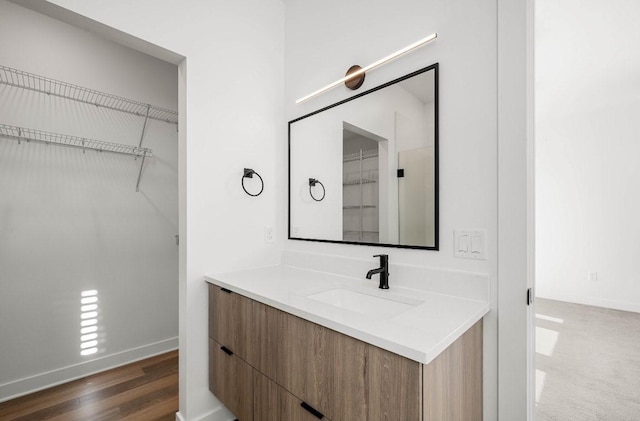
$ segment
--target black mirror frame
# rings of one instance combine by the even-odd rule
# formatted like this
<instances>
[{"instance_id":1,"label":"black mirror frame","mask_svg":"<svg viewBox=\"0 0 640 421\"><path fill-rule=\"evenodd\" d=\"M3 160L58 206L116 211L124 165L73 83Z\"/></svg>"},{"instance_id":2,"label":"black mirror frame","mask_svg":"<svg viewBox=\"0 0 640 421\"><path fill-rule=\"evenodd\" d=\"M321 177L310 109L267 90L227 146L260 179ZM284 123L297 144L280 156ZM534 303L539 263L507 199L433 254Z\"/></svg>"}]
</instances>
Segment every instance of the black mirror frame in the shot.
<instances>
[{"instance_id":1,"label":"black mirror frame","mask_svg":"<svg viewBox=\"0 0 640 421\"><path fill-rule=\"evenodd\" d=\"M398 248L411 249L430 250L439 251L439 76L438 71L439 67L439 63L435 63L431 65L408 74L376 87L297 118L288 122L288 198L287 196L288 206L287 231L289 240L296 240L329 243ZM407 245L384 243L359 242L353 241L320 239L292 237L291 228L291 125L296 122L351 101L412 77L426 72L434 69L434 82L435 86L434 93L434 180L434 222L435 226L434 233L434 246Z\"/></svg>"}]
</instances>

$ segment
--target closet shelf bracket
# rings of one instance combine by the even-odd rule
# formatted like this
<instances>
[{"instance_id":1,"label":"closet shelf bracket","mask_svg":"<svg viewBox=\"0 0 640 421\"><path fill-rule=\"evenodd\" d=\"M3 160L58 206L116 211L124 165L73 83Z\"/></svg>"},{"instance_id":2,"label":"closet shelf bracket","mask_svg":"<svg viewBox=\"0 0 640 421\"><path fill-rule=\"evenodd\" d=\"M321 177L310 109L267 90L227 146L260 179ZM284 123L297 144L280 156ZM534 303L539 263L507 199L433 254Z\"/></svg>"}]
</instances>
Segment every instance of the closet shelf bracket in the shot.
<instances>
[{"instance_id":1,"label":"closet shelf bracket","mask_svg":"<svg viewBox=\"0 0 640 421\"><path fill-rule=\"evenodd\" d=\"M140 191L139 187L142 175L143 168L145 161L146 155L143 154L142 157L141 161L140 168L136 185L136 192L138 192Z\"/></svg>"},{"instance_id":2,"label":"closet shelf bracket","mask_svg":"<svg viewBox=\"0 0 640 421\"><path fill-rule=\"evenodd\" d=\"M142 129L142 131L139 143L139 148L142 149L142 145L145 134L147 124L149 117L150 106L147 106L146 114ZM143 170L144 165L146 156L144 153L141 160L140 167L138 177L136 185L136 192L138 192L141 190L139 188Z\"/></svg>"}]
</instances>

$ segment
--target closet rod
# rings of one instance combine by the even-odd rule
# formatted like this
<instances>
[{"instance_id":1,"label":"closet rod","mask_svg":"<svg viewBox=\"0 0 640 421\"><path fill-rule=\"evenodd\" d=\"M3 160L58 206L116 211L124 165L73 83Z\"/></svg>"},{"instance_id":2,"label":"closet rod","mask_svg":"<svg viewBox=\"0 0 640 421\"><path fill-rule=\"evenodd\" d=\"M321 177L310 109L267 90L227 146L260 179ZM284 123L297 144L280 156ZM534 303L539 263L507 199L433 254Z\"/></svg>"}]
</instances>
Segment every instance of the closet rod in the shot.
<instances>
[{"instance_id":1,"label":"closet rod","mask_svg":"<svg viewBox=\"0 0 640 421\"><path fill-rule=\"evenodd\" d=\"M84 149L95 150L101 152L107 152L123 154L138 157L153 157L151 149L84 138L73 136L20 127L3 124L0 124L0 137L16 140L20 143L22 141L30 142L30 141L74 147Z\"/></svg>"},{"instance_id":2,"label":"closet rod","mask_svg":"<svg viewBox=\"0 0 640 421\"><path fill-rule=\"evenodd\" d=\"M149 114L148 118L174 124L178 124L178 112L111 94L37 75L5 66L0 65L0 83L10 86L34 91L104 108L145 117L148 108Z\"/></svg>"}]
</instances>

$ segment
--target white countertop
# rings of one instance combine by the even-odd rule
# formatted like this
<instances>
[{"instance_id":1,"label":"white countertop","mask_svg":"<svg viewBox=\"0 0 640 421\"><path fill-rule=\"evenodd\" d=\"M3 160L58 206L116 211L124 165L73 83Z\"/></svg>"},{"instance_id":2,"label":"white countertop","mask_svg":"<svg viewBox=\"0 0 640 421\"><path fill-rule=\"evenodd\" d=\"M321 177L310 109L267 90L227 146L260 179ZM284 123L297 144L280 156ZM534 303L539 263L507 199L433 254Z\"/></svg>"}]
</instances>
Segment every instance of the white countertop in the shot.
<instances>
[{"instance_id":1,"label":"white countertop","mask_svg":"<svg viewBox=\"0 0 640 421\"><path fill-rule=\"evenodd\" d=\"M365 280L284 265L278 265L205 276L207 282L220 286L260 302L424 364L428 364L489 311L489 302L431 292L424 290L395 286L391 277L389 290L378 289L377 274L373 280ZM385 316L385 308L375 315L366 315L350 309L337 307L314 299L308 296L336 289L345 289L370 296L385 298L413 304L402 311L391 311L392 316Z\"/></svg>"}]
</instances>

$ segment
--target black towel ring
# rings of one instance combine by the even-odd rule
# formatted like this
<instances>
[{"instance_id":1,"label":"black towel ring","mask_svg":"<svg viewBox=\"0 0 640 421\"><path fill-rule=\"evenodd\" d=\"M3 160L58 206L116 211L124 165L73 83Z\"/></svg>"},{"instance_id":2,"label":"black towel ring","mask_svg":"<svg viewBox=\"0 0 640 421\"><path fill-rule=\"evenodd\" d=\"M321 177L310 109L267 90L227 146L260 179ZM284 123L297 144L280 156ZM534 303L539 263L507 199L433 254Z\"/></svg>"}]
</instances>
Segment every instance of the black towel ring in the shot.
<instances>
[{"instance_id":1,"label":"black towel ring","mask_svg":"<svg viewBox=\"0 0 640 421\"><path fill-rule=\"evenodd\" d=\"M313 178L309 178L309 193L313 200L318 201L318 202L323 200L325 196L326 192L324 185L318 180ZM312 190L312 186L313 188L316 184L320 184L321 187L322 185L323 194L322 192L322 196L319 200L313 195Z\"/></svg>"},{"instance_id":2,"label":"black towel ring","mask_svg":"<svg viewBox=\"0 0 640 421\"><path fill-rule=\"evenodd\" d=\"M244 168L243 176L241 180L241 184L243 189L247 195L254 197L258 196L263 192L264 188L264 182L261 176L256 172L252 169L246 168ZM253 178L253 175L255 175L259 178L261 183L261 187L260 191L256 194L253 194L248 191L247 190L244 184L245 177L246 178Z\"/></svg>"}]
</instances>

